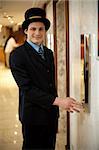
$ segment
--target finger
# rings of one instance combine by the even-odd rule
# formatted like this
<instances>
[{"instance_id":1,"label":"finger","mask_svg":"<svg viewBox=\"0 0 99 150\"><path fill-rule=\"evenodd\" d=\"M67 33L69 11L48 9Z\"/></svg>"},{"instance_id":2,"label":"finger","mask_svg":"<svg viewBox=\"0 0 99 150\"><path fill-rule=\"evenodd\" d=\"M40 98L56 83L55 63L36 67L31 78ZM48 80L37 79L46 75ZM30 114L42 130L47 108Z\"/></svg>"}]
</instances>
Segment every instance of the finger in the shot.
<instances>
[{"instance_id":1,"label":"finger","mask_svg":"<svg viewBox=\"0 0 99 150\"><path fill-rule=\"evenodd\" d=\"M70 112L68 113L73 113L74 112L73 109L66 109L66 111Z\"/></svg>"},{"instance_id":2,"label":"finger","mask_svg":"<svg viewBox=\"0 0 99 150\"><path fill-rule=\"evenodd\" d=\"M72 110L68 110L69 113L73 113L75 111Z\"/></svg>"},{"instance_id":3,"label":"finger","mask_svg":"<svg viewBox=\"0 0 99 150\"><path fill-rule=\"evenodd\" d=\"M73 107L73 110L77 112L80 112L82 110L76 107Z\"/></svg>"},{"instance_id":4,"label":"finger","mask_svg":"<svg viewBox=\"0 0 99 150\"><path fill-rule=\"evenodd\" d=\"M82 103L81 102L77 102L76 100L76 105L78 105L82 106Z\"/></svg>"},{"instance_id":5,"label":"finger","mask_svg":"<svg viewBox=\"0 0 99 150\"><path fill-rule=\"evenodd\" d=\"M76 107L82 109L83 109L83 105L81 104L75 103L77 104L71 104L71 107Z\"/></svg>"},{"instance_id":6,"label":"finger","mask_svg":"<svg viewBox=\"0 0 99 150\"><path fill-rule=\"evenodd\" d=\"M78 105L82 105L82 103L81 102L73 101L72 102L72 103Z\"/></svg>"},{"instance_id":7,"label":"finger","mask_svg":"<svg viewBox=\"0 0 99 150\"><path fill-rule=\"evenodd\" d=\"M74 112L74 111L72 107L70 109L71 114L72 113Z\"/></svg>"},{"instance_id":8,"label":"finger","mask_svg":"<svg viewBox=\"0 0 99 150\"><path fill-rule=\"evenodd\" d=\"M70 111L68 112L73 113L75 112L70 110Z\"/></svg>"}]
</instances>

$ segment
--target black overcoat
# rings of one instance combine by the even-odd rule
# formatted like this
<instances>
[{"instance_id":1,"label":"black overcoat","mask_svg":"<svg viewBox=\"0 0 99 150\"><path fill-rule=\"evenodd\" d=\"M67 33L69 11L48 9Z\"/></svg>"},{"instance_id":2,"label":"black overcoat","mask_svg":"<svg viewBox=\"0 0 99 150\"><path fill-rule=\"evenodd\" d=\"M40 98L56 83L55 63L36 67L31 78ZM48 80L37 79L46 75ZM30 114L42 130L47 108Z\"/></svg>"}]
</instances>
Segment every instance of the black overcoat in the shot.
<instances>
[{"instance_id":1,"label":"black overcoat","mask_svg":"<svg viewBox=\"0 0 99 150\"><path fill-rule=\"evenodd\" d=\"M11 53L10 58L10 65L11 71L16 82L19 88L19 118L22 123L26 123L33 124L38 125L36 124L44 125L55 122L58 120L59 112L59 110L57 106L52 105L54 101L57 96L57 93L55 85L55 77L54 64L53 53L51 50L44 46L45 60L41 58L41 57L31 46L28 42L25 42L23 45L17 48Z\"/></svg>"}]
</instances>

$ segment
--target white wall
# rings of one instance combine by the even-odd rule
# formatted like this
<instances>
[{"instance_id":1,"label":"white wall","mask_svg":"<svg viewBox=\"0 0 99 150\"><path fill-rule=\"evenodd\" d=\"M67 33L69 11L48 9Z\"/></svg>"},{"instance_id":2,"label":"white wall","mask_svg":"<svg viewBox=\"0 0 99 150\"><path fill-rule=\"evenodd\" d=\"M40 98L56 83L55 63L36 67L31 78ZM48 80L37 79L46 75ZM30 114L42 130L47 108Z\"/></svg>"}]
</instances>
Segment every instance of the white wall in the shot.
<instances>
[{"instance_id":1,"label":"white wall","mask_svg":"<svg viewBox=\"0 0 99 150\"><path fill-rule=\"evenodd\" d=\"M97 1L95 0L70 0L69 3L69 7L70 13L69 11L70 16L69 18L70 28L69 26L70 32L70 87L71 87L70 91L70 95L80 101L80 91L81 93L80 84L81 80L80 79L81 75L80 66L80 34L88 33L91 34L91 91L89 103L90 107L90 111L81 112L80 114L75 113L71 115L71 150L99 150L99 60L97 60L97 44L98 36L97 38L98 30L98 24Z\"/></svg>"}]
</instances>

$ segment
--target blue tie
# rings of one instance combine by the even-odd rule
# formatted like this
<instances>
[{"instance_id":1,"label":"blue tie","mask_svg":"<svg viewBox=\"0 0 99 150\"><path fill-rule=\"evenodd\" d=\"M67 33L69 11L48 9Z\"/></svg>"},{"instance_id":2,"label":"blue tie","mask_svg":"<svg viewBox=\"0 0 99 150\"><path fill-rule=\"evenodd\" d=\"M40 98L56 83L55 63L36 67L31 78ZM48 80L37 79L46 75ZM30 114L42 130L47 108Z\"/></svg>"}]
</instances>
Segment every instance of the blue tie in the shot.
<instances>
[{"instance_id":1,"label":"blue tie","mask_svg":"<svg viewBox=\"0 0 99 150\"><path fill-rule=\"evenodd\" d=\"M45 59L44 56L44 50L40 47L39 46L39 51L38 52L40 56L44 59Z\"/></svg>"}]
</instances>

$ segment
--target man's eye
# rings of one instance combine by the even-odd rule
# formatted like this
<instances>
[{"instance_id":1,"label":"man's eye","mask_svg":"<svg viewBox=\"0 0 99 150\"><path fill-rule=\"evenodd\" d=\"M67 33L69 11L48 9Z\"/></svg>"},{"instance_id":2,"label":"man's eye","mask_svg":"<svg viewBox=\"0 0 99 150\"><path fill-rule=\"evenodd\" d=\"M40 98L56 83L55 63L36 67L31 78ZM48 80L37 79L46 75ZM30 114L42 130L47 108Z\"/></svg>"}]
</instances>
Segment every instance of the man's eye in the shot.
<instances>
[{"instance_id":1,"label":"man's eye","mask_svg":"<svg viewBox=\"0 0 99 150\"><path fill-rule=\"evenodd\" d=\"M36 31L36 30L40 31L44 31L46 29L42 27L40 28L36 29L38 28L30 28L31 31Z\"/></svg>"},{"instance_id":2,"label":"man's eye","mask_svg":"<svg viewBox=\"0 0 99 150\"><path fill-rule=\"evenodd\" d=\"M39 31L43 31L44 29L45 28L40 28Z\"/></svg>"},{"instance_id":3,"label":"man's eye","mask_svg":"<svg viewBox=\"0 0 99 150\"><path fill-rule=\"evenodd\" d=\"M36 29L37 28L32 28L29 30L35 31Z\"/></svg>"}]
</instances>

